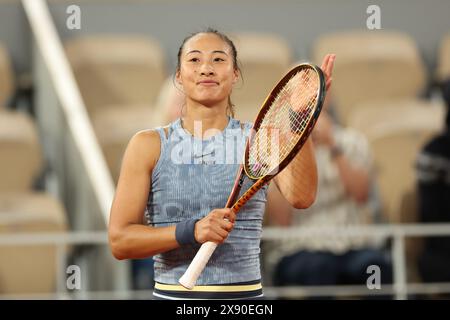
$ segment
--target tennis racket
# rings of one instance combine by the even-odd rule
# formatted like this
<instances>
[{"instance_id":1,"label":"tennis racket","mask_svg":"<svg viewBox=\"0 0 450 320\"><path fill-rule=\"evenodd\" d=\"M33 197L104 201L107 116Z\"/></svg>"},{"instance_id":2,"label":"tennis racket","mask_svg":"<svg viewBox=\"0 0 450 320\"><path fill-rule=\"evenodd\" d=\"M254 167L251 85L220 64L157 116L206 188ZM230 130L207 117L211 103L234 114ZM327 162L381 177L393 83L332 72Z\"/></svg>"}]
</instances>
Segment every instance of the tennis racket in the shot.
<instances>
[{"instance_id":1,"label":"tennis racket","mask_svg":"<svg viewBox=\"0 0 450 320\"><path fill-rule=\"evenodd\" d=\"M325 95L325 78L321 68L306 62L295 67L284 76L273 89L264 102L257 116L246 142L243 162L239 168L233 188L225 207L238 212L252 196L287 166L303 146L310 134L321 111ZM204 242L179 282L182 286L191 290L195 285L197 280L217 246L215 242ZM246 177L252 181L253 185L236 201Z\"/></svg>"}]
</instances>

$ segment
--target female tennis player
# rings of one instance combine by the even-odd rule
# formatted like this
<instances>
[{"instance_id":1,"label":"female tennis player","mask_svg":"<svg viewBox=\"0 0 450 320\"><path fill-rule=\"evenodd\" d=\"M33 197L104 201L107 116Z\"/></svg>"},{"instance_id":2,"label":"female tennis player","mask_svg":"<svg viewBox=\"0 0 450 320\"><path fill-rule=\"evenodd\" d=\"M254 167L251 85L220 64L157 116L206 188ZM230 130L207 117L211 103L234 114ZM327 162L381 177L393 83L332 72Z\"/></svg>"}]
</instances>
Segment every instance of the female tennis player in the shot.
<instances>
[{"instance_id":1,"label":"female tennis player","mask_svg":"<svg viewBox=\"0 0 450 320\"><path fill-rule=\"evenodd\" d=\"M233 106L230 99L231 92L240 75L235 45L227 36L215 30L208 29L185 38L179 49L175 80L186 96L183 116L165 127L141 131L132 137L124 154L121 171L110 215L109 237L112 253L118 259L133 259L154 256L155 299L258 299L262 294L259 254L267 187L262 189L246 203L237 216L231 209L223 208L231 191L244 147L246 138L252 126L233 118ZM291 205L297 208L307 208L314 202L317 186L317 172L312 143L309 138L294 160L274 179L275 184ZM178 284L178 280L184 273L202 244L209 241L220 244L211 257L193 290L188 290ZM330 86L335 55L326 55L321 68L326 76L326 87Z\"/></svg>"}]
</instances>

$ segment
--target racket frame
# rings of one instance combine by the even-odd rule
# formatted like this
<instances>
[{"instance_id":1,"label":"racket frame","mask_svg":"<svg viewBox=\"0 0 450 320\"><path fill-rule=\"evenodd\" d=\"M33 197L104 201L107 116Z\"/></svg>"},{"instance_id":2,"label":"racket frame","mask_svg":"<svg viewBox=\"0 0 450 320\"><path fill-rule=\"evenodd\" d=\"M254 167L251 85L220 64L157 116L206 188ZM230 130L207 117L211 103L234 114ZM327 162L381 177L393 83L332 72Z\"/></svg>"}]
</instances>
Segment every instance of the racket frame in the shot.
<instances>
[{"instance_id":1,"label":"racket frame","mask_svg":"<svg viewBox=\"0 0 450 320\"><path fill-rule=\"evenodd\" d=\"M291 69L277 84L268 95L258 113L246 144L244 158L243 162L246 175L251 179L254 180L262 179L264 177L254 177L249 171L247 165L247 161L249 154L251 141L261 125L263 118L274 101L277 95L284 86L300 69L307 68L313 68L319 77L319 83L316 107L313 114L306 125L306 129L302 131L302 135L293 148L280 163L278 167L272 169L272 171L265 176L274 176L283 170L292 159L293 159L304 144L309 136L320 114L325 97L326 92L325 83L325 77L322 70L318 66L308 63L302 63Z\"/></svg>"}]
</instances>

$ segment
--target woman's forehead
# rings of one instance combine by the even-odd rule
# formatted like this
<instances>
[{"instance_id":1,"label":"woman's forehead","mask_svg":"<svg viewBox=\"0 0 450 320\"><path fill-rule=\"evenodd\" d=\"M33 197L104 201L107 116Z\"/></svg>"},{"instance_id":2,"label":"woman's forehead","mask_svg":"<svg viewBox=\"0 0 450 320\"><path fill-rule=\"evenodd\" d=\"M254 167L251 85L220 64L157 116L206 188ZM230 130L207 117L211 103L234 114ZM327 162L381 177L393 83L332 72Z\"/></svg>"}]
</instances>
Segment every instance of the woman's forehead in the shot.
<instances>
[{"instance_id":1,"label":"woman's forehead","mask_svg":"<svg viewBox=\"0 0 450 320\"><path fill-rule=\"evenodd\" d=\"M184 55L192 51L198 51L206 53L217 51L223 51L229 54L230 50L230 46L222 39L218 36L214 34L210 33L201 33L194 36L187 41L184 46Z\"/></svg>"}]
</instances>

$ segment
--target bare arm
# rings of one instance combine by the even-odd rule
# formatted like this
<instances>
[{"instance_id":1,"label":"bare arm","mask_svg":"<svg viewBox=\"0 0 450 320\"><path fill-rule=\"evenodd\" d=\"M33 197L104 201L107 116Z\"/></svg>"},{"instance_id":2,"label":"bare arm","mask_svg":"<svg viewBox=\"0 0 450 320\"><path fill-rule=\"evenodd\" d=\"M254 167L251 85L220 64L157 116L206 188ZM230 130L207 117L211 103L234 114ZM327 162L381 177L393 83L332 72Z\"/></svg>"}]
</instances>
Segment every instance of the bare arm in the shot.
<instances>
[{"instance_id":1,"label":"bare arm","mask_svg":"<svg viewBox=\"0 0 450 320\"><path fill-rule=\"evenodd\" d=\"M141 224L150 189L151 173L159 156L160 143L158 133L153 131L142 131L133 136L129 143L124 156L120 175L110 215L109 232L109 241L113 255L118 259L143 258L180 247L175 238L175 226L157 228Z\"/></svg>"},{"instance_id":2,"label":"bare arm","mask_svg":"<svg viewBox=\"0 0 450 320\"><path fill-rule=\"evenodd\" d=\"M290 226L292 223L292 207L280 192L278 188L275 183L270 183L267 194L267 199L265 215L267 224L275 226Z\"/></svg>"}]
</instances>

